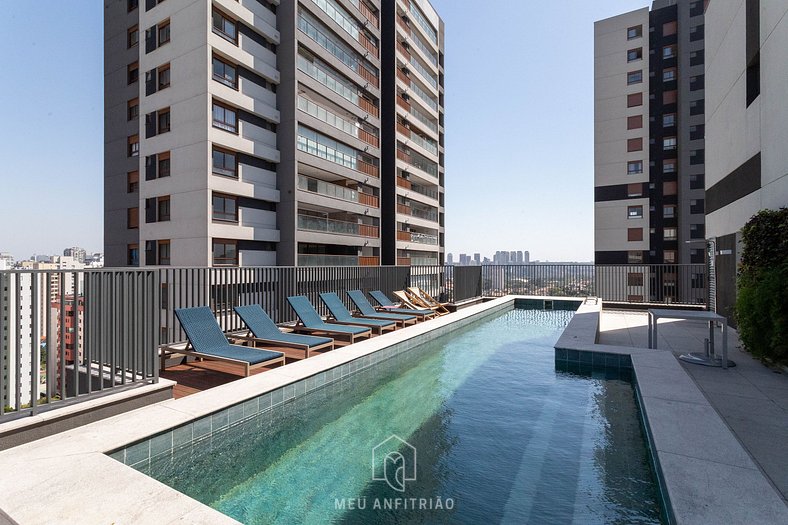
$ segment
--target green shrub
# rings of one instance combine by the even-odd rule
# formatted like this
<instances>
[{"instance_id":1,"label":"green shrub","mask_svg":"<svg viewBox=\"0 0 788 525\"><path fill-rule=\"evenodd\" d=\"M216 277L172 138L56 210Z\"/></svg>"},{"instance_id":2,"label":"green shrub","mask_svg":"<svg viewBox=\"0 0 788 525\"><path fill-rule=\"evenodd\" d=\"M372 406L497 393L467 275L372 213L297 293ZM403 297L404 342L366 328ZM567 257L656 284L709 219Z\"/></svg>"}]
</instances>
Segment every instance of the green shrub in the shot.
<instances>
[{"instance_id":1,"label":"green shrub","mask_svg":"<svg viewBox=\"0 0 788 525\"><path fill-rule=\"evenodd\" d=\"M788 362L788 207L777 210L763 210L749 220L742 230L742 239L744 246L737 282L736 318L741 339L747 349L756 356L769 358L779 362Z\"/></svg>"}]
</instances>

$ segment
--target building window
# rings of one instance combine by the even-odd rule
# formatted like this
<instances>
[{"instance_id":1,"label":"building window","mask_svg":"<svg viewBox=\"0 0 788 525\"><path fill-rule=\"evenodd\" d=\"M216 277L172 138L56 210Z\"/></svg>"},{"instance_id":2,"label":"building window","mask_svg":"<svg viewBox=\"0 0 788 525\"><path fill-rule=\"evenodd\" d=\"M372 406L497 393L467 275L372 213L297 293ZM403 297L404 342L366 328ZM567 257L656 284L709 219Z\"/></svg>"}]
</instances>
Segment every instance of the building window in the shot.
<instances>
[{"instance_id":1,"label":"building window","mask_svg":"<svg viewBox=\"0 0 788 525\"><path fill-rule=\"evenodd\" d=\"M631 62L643 59L642 58L642 48L634 48L636 49L632 49L628 50L627 55L627 62Z\"/></svg>"},{"instance_id":2,"label":"building window","mask_svg":"<svg viewBox=\"0 0 788 525\"><path fill-rule=\"evenodd\" d=\"M226 16L214 8L212 16L212 22L213 32L233 43L237 44L237 23Z\"/></svg>"},{"instance_id":3,"label":"building window","mask_svg":"<svg viewBox=\"0 0 788 525\"><path fill-rule=\"evenodd\" d=\"M627 279L627 286L643 286L644 279L643 277L643 273L639 272L628 272ZM639 251L634 253L640 253Z\"/></svg>"},{"instance_id":4,"label":"building window","mask_svg":"<svg viewBox=\"0 0 788 525\"><path fill-rule=\"evenodd\" d=\"M170 41L170 21L166 20L158 25L158 45L160 46L165 44Z\"/></svg>"},{"instance_id":5,"label":"building window","mask_svg":"<svg viewBox=\"0 0 788 525\"><path fill-rule=\"evenodd\" d=\"M640 138L627 139L627 151L629 152L642 151L643 147L642 146L643 139Z\"/></svg>"},{"instance_id":6,"label":"building window","mask_svg":"<svg viewBox=\"0 0 788 525\"><path fill-rule=\"evenodd\" d=\"M628 251L628 263L631 264L639 264L643 262L643 255L642 251Z\"/></svg>"},{"instance_id":7,"label":"building window","mask_svg":"<svg viewBox=\"0 0 788 525\"><path fill-rule=\"evenodd\" d=\"M225 130L234 133L238 133L237 118L237 114L235 110L217 103L213 101L213 127Z\"/></svg>"},{"instance_id":8,"label":"building window","mask_svg":"<svg viewBox=\"0 0 788 525\"><path fill-rule=\"evenodd\" d=\"M139 29L137 24L128 29L127 36L127 48L131 48L137 46L139 42Z\"/></svg>"},{"instance_id":9,"label":"building window","mask_svg":"<svg viewBox=\"0 0 788 525\"><path fill-rule=\"evenodd\" d=\"M705 210L705 199L691 199L690 202L690 213L695 214L703 214Z\"/></svg>"},{"instance_id":10,"label":"building window","mask_svg":"<svg viewBox=\"0 0 788 525\"><path fill-rule=\"evenodd\" d=\"M643 119L642 115L638 115L634 116L627 117L627 129L630 130L635 129L639 129L643 127Z\"/></svg>"},{"instance_id":11,"label":"building window","mask_svg":"<svg viewBox=\"0 0 788 525\"><path fill-rule=\"evenodd\" d=\"M664 263L669 264L675 264L677 260L677 252L674 250L665 250L663 253L663 259Z\"/></svg>"},{"instance_id":12,"label":"building window","mask_svg":"<svg viewBox=\"0 0 788 525\"><path fill-rule=\"evenodd\" d=\"M170 152L164 152L159 154L158 155L158 168L157 172L158 174L158 178L169 177L171 173L170 172L171 169Z\"/></svg>"},{"instance_id":13,"label":"building window","mask_svg":"<svg viewBox=\"0 0 788 525\"><path fill-rule=\"evenodd\" d=\"M164 89L170 86L170 64L168 63L158 68L158 90Z\"/></svg>"},{"instance_id":14,"label":"building window","mask_svg":"<svg viewBox=\"0 0 788 525\"><path fill-rule=\"evenodd\" d=\"M643 241L643 228L628 228L627 233L627 241L631 242Z\"/></svg>"},{"instance_id":15,"label":"building window","mask_svg":"<svg viewBox=\"0 0 788 525\"><path fill-rule=\"evenodd\" d=\"M163 222L170 221L170 196L157 197L157 218L158 222Z\"/></svg>"},{"instance_id":16,"label":"building window","mask_svg":"<svg viewBox=\"0 0 788 525\"><path fill-rule=\"evenodd\" d=\"M139 171L135 170L127 173L127 193L134 193L138 192L139 188Z\"/></svg>"},{"instance_id":17,"label":"building window","mask_svg":"<svg viewBox=\"0 0 788 525\"><path fill-rule=\"evenodd\" d=\"M128 143L127 155L130 157L139 157L139 136L135 134L129 137L128 138Z\"/></svg>"},{"instance_id":18,"label":"building window","mask_svg":"<svg viewBox=\"0 0 788 525\"><path fill-rule=\"evenodd\" d=\"M640 83L642 82L642 71L633 71L627 73L627 84L630 85Z\"/></svg>"},{"instance_id":19,"label":"building window","mask_svg":"<svg viewBox=\"0 0 788 525\"><path fill-rule=\"evenodd\" d=\"M132 266L139 266L139 248L138 244L129 244L127 247L127 265Z\"/></svg>"},{"instance_id":20,"label":"building window","mask_svg":"<svg viewBox=\"0 0 788 525\"><path fill-rule=\"evenodd\" d=\"M139 229L139 207L127 208L127 229Z\"/></svg>"},{"instance_id":21,"label":"building window","mask_svg":"<svg viewBox=\"0 0 788 525\"><path fill-rule=\"evenodd\" d=\"M158 240L158 254L157 265L170 265L170 240Z\"/></svg>"},{"instance_id":22,"label":"building window","mask_svg":"<svg viewBox=\"0 0 788 525\"><path fill-rule=\"evenodd\" d=\"M705 164L705 149L699 149L697 150L692 150L690 153L690 164L694 165Z\"/></svg>"},{"instance_id":23,"label":"building window","mask_svg":"<svg viewBox=\"0 0 788 525\"><path fill-rule=\"evenodd\" d=\"M675 218L676 206L674 205L667 205L663 206L663 217L667 219L670 219Z\"/></svg>"},{"instance_id":24,"label":"building window","mask_svg":"<svg viewBox=\"0 0 788 525\"><path fill-rule=\"evenodd\" d=\"M237 90L238 85L237 76L237 71L235 66L215 56L214 55L212 65L213 79Z\"/></svg>"},{"instance_id":25,"label":"building window","mask_svg":"<svg viewBox=\"0 0 788 525\"><path fill-rule=\"evenodd\" d=\"M643 196L643 183L635 183L633 184L627 184L627 193L628 197L639 197Z\"/></svg>"},{"instance_id":26,"label":"building window","mask_svg":"<svg viewBox=\"0 0 788 525\"><path fill-rule=\"evenodd\" d=\"M690 224L690 239L703 239L705 236L705 224Z\"/></svg>"},{"instance_id":27,"label":"building window","mask_svg":"<svg viewBox=\"0 0 788 525\"><path fill-rule=\"evenodd\" d=\"M138 62L135 61L127 66L127 83L130 85L138 81L139 75L139 69Z\"/></svg>"},{"instance_id":28,"label":"building window","mask_svg":"<svg viewBox=\"0 0 788 525\"><path fill-rule=\"evenodd\" d=\"M214 174L227 177L238 178L238 161L235 153L215 147L213 149L212 171Z\"/></svg>"},{"instance_id":29,"label":"building window","mask_svg":"<svg viewBox=\"0 0 788 525\"><path fill-rule=\"evenodd\" d=\"M676 125L676 115L675 113L672 113L668 114L664 114L663 117L663 127L672 127Z\"/></svg>"},{"instance_id":30,"label":"building window","mask_svg":"<svg viewBox=\"0 0 788 525\"><path fill-rule=\"evenodd\" d=\"M627 174L631 175L634 174L638 174L643 173L643 161L629 161L627 164Z\"/></svg>"},{"instance_id":31,"label":"building window","mask_svg":"<svg viewBox=\"0 0 788 525\"><path fill-rule=\"evenodd\" d=\"M664 138L663 139L663 150L667 151L671 150L675 150L677 147L677 138L675 137L666 137Z\"/></svg>"},{"instance_id":32,"label":"building window","mask_svg":"<svg viewBox=\"0 0 788 525\"><path fill-rule=\"evenodd\" d=\"M213 240L213 265L231 265L238 266L238 259L237 242L232 240Z\"/></svg>"},{"instance_id":33,"label":"building window","mask_svg":"<svg viewBox=\"0 0 788 525\"><path fill-rule=\"evenodd\" d=\"M633 107L642 106L642 93L634 93L627 96L627 107Z\"/></svg>"},{"instance_id":34,"label":"building window","mask_svg":"<svg viewBox=\"0 0 788 525\"><path fill-rule=\"evenodd\" d=\"M212 218L216 221L229 222L238 223L238 215L237 198L233 196L216 193L214 192L212 200Z\"/></svg>"},{"instance_id":35,"label":"building window","mask_svg":"<svg viewBox=\"0 0 788 525\"><path fill-rule=\"evenodd\" d=\"M675 67L671 67L663 70L663 82L669 82L675 80L676 80L676 74L677 70Z\"/></svg>"},{"instance_id":36,"label":"building window","mask_svg":"<svg viewBox=\"0 0 788 525\"><path fill-rule=\"evenodd\" d=\"M663 232L663 236L664 240L669 241L677 240L677 230L678 229L670 227L672 228L664 228Z\"/></svg>"},{"instance_id":37,"label":"building window","mask_svg":"<svg viewBox=\"0 0 788 525\"><path fill-rule=\"evenodd\" d=\"M643 219L643 205L638 205L636 206L628 206L627 211L627 219Z\"/></svg>"},{"instance_id":38,"label":"building window","mask_svg":"<svg viewBox=\"0 0 788 525\"><path fill-rule=\"evenodd\" d=\"M669 36L677 34L677 21L672 21L663 24L662 28L662 32L663 36Z\"/></svg>"},{"instance_id":39,"label":"building window","mask_svg":"<svg viewBox=\"0 0 788 525\"><path fill-rule=\"evenodd\" d=\"M131 121L139 117L139 98L134 98L129 100L127 104L127 120Z\"/></svg>"},{"instance_id":40,"label":"building window","mask_svg":"<svg viewBox=\"0 0 788 525\"><path fill-rule=\"evenodd\" d=\"M677 91L675 90L672 90L668 91L664 91L663 94L663 104L675 104L677 101Z\"/></svg>"},{"instance_id":41,"label":"building window","mask_svg":"<svg viewBox=\"0 0 788 525\"><path fill-rule=\"evenodd\" d=\"M170 112L169 108L168 108L157 111L157 126L158 134L169 132L171 128L171 123Z\"/></svg>"},{"instance_id":42,"label":"building window","mask_svg":"<svg viewBox=\"0 0 788 525\"><path fill-rule=\"evenodd\" d=\"M633 26L628 28L627 31L627 39L630 40L641 37L642 35L642 25L637 25L639 26Z\"/></svg>"},{"instance_id":43,"label":"building window","mask_svg":"<svg viewBox=\"0 0 788 525\"><path fill-rule=\"evenodd\" d=\"M677 195L677 181L667 181L663 183L663 195L666 196Z\"/></svg>"},{"instance_id":44,"label":"building window","mask_svg":"<svg viewBox=\"0 0 788 525\"><path fill-rule=\"evenodd\" d=\"M130 12L138 8L138 0L127 0L127 11Z\"/></svg>"},{"instance_id":45,"label":"building window","mask_svg":"<svg viewBox=\"0 0 788 525\"><path fill-rule=\"evenodd\" d=\"M662 55L663 59L667 59L674 58L676 55L676 46L677 45L673 44L672 45L664 46Z\"/></svg>"},{"instance_id":46,"label":"building window","mask_svg":"<svg viewBox=\"0 0 788 525\"><path fill-rule=\"evenodd\" d=\"M663 160L663 173L675 173L677 170L677 161L674 159Z\"/></svg>"}]
</instances>

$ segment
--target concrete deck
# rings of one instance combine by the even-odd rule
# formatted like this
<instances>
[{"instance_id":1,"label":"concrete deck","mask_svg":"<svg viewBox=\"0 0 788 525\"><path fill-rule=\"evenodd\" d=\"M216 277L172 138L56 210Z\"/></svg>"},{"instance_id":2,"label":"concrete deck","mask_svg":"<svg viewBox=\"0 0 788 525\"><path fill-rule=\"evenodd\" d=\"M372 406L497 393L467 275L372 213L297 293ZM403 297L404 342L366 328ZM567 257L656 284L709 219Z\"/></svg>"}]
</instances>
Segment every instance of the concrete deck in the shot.
<instances>
[{"instance_id":1,"label":"concrete deck","mask_svg":"<svg viewBox=\"0 0 788 525\"><path fill-rule=\"evenodd\" d=\"M788 504L788 403L788 374L773 370L743 351L735 329L729 331L729 357L738 366L724 370L679 362L764 474ZM605 311L601 315L599 344L647 348L647 314L643 312ZM692 351L702 352L708 331L706 322L661 320L658 345L659 350L670 350L675 355ZM721 349L721 340L716 338L717 353ZM697 444L701 447L715 447L711 444Z\"/></svg>"}]
</instances>

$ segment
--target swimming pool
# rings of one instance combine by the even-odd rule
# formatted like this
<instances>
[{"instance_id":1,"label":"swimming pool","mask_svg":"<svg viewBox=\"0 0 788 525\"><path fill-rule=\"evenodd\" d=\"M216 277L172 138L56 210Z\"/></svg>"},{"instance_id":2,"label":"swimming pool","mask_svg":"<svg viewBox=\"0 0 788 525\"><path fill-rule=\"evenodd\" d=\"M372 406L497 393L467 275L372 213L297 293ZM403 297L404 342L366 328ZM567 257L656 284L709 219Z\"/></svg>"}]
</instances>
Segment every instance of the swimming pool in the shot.
<instances>
[{"instance_id":1,"label":"swimming pool","mask_svg":"<svg viewBox=\"0 0 788 525\"><path fill-rule=\"evenodd\" d=\"M218 417L205 418L207 424L194 423L187 434L169 433L170 446L157 453L157 437L112 454L118 459L244 523L346 522L373 523L452 521L470 523L488 521L520 523L601 522L659 523L660 519L658 490L641 428L632 384L616 370L594 370L589 377L557 368L553 346L572 312L516 309L395 355L358 372L341 376L297 397L280 392L260 397L246 418L246 402ZM147 459L137 453L147 447Z\"/></svg>"}]
</instances>

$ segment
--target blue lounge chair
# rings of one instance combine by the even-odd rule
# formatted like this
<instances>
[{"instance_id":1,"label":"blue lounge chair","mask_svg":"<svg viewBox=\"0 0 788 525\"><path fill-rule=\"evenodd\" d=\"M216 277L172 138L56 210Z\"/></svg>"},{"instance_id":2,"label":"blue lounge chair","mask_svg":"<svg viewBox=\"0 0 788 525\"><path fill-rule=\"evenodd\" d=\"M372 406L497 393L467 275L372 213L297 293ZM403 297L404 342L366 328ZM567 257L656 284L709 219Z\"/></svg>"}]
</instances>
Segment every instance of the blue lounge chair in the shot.
<instances>
[{"instance_id":1,"label":"blue lounge chair","mask_svg":"<svg viewBox=\"0 0 788 525\"><path fill-rule=\"evenodd\" d=\"M287 299L293 309L296 313L299 319L301 324L294 327L294 330L298 332L331 334L335 339L339 337L346 337L349 343L354 343L357 337L371 337L372 333L370 328L358 326L351 326L325 323L306 296L290 296Z\"/></svg>"},{"instance_id":2,"label":"blue lounge chair","mask_svg":"<svg viewBox=\"0 0 788 525\"><path fill-rule=\"evenodd\" d=\"M438 316L433 310L429 309L407 308L401 308L393 302L380 290L376 290L369 292L371 297L377 301L387 312L418 315L424 318L430 318Z\"/></svg>"},{"instance_id":3,"label":"blue lounge chair","mask_svg":"<svg viewBox=\"0 0 788 525\"><path fill-rule=\"evenodd\" d=\"M366 319L355 317L346 308L336 293L331 292L329 293L320 293L320 297L329 310L333 318L333 322L346 325L366 326L374 330L379 336L386 330L395 330L397 326L397 322L390 320Z\"/></svg>"},{"instance_id":4,"label":"blue lounge chair","mask_svg":"<svg viewBox=\"0 0 788 525\"><path fill-rule=\"evenodd\" d=\"M237 306L234 309L249 330L248 338L255 343L259 342L301 349L305 351L305 358L309 357L311 351L323 349L333 350L335 341L331 338L281 332L277 326L260 305Z\"/></svg>"},{"instance_id":5,"label":"blue lounge chair","mask_svg":"<svg viewBox=\"0 0 788 525\"><path fill-rule=\"evenodd\" d=\"M405 327L409 324L415 324L420 318L415 314L408 315L392 313L378 312L367 299L361 290L353 290L346 292L363 317L374 319L391 320L397 322L399 326Z\"/></svg>"},{"instance_id":6,"label":"blue lounge chair","mask_svg":"<svg viewBox=\"0 0 788 525\"><path fill-rule=\"evenodd\" d=\"M207 307L192 308L176 309L175 313L188 338L188 343L185 349L177 352L196 357L198 361L203 359L219 361L243 367L244 376L249 376L252 369L277 363L281 365L285 363L284 353L230 344L220 327L212 311Z\"/></svg>"}]
</instances>

